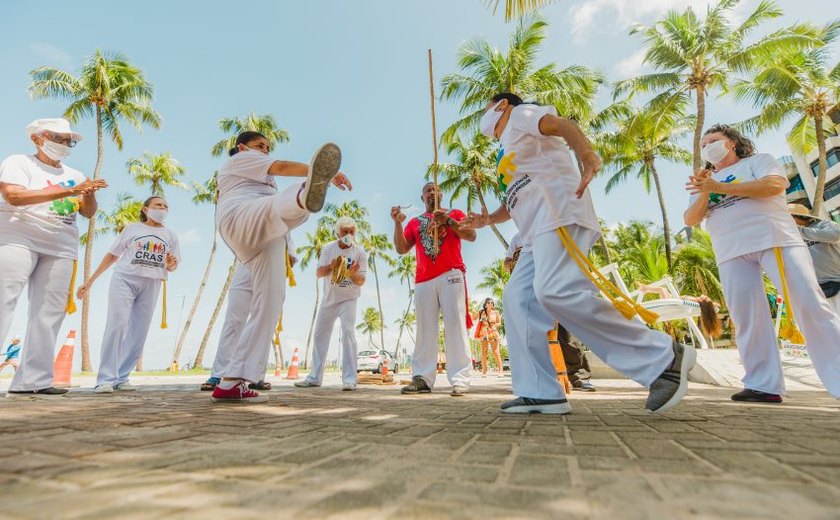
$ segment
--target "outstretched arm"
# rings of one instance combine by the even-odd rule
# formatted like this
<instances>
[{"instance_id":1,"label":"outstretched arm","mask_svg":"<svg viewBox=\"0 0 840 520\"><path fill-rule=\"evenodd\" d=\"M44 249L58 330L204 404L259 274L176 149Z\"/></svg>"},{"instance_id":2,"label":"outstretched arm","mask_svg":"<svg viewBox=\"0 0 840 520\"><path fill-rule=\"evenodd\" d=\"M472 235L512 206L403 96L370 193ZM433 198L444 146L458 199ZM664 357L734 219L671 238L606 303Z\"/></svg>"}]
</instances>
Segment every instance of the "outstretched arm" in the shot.
<instances>
[{"instance_id":1,"label":"outstretched arm","mask_svg":"<svg viewBox=\"0 0 840 520\"><path fill-rule=\"evenodd\" d=\"M582 198L586 188L602 166L601 160L595 152L589 141L576 123L571 120L548 114L542 117L539 122L539 130L544 135L563 138L583 166L580 183L575 193L578 199Z\"/></svg>"},{"instance_id":2,"label":"outstretched arm","mask_svg":"<svg viewBox=\"0 0 840 520\"><path fill-rule=\"evenodd\" d=\"M109 268L118 260L118 257L110 253L106 253L100 264L90 278L80 285L77 291L77 299L83 299L85 295L90 289L95 280Z\"/></svg>"}]
</instances>

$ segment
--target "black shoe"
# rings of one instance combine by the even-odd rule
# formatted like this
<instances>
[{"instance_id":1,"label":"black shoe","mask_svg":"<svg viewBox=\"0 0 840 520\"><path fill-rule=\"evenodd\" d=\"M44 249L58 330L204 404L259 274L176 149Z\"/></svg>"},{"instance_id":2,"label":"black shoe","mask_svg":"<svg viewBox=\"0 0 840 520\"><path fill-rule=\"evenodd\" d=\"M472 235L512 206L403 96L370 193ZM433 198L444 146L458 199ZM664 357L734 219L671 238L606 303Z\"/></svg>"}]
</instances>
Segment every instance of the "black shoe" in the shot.
<instances>
[{"instance_id":1,"label":"black shoe","mask_svg":"<svg viewBox=\"0 0 840 520\"><path fill-rule=\"evenodd\" d=\"M674 341L672 347L674 354L674 361L651 385L645 407L650 412L664 412L677 405L687 392L688 374L695 364L696 360L696 351L691 347Z\"/></svg>"},{"instance_id":2,"label":"black shoe","mask_svg":"<svg viewBox=\"0 0 840 520\"><path fill-rule=\"evenodd\" d=\"M401 394L416 394L431 393L431 389L426 382L421 376L414 376L411 383L405 386L401 390Z\"/></svg>"},{"instance_id":3,"label":"black shoe","mask_svg":"<svg viewBox=\"0 0 840 520\"><path fill-rule=\"evenodd\" d=\"M557 414L569 414L572 410L566 399L542 399L522 397L518 397L514 399L501 404L501 409L503 413L534 413Z\"/></svg>"},{"instance_id":4,"label":"black shoe","mask_svg":"<svg viewBox=\"0 0 840 520\"><path fill-rule=\"evenodd\" d=\"M16 396L25 396L29 395L34 396L54 396L63 395L69 392L69 390L65 388L48 387L48 388L41 389L28 391L10 390L9 389L8 393Z\"/></svg>"},{"instance_id":5,"label":"black shoe","mask_svg":"<svg viewBox=\"0 0 840 520\"><path fill-rule=\"evenodd\" d=\"M248 385L249 389L266 391L271 390L272 386L270 382L267 382L263 380L259 380L261 381L255 383L251 383Z\"/></svg>"},{"instance_id":6,"label":"black shoe","mask_svg":"<svg viewBox=\"0 0 840 520\"><path fill-rule=\"evenodd\" d=\"M743 389L745 390L732 395L731 400L739 402L752 402L776 404L781 403L783 401L781 396L776 394L762 392L760 391L748 389Z\"/></svg>"},{"instance_id":7,"label":"black shoe","mask_svg":"<svg viewBox=\"0 0 840 520\"><path fill-rule=\"evenodd\" d=\"M595 392L596 388L590 381L586 380L579 380L572 383L573 390L579 391L590 392Z\"/></svg>"}]
</instances>

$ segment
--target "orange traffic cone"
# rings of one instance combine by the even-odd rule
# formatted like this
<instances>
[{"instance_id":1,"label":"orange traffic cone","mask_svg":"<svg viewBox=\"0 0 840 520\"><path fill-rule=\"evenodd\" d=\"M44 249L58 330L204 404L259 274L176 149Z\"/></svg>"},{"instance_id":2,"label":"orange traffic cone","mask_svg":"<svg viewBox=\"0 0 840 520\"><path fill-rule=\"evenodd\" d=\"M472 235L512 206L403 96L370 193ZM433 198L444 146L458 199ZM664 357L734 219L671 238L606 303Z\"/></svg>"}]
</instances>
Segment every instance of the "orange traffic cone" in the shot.
<instances>
[{"instance_id":1,"label":"orange traffic cone","mask_svg":"<svg viewBox=\"0 0 840 520\"><path fill-rule=\"evenodd\" d=\"M386 383L389 379L389 375L388 358L384 356L381 372L381 381Z\"/></svg>"},{"instance_id":2,"label":"orange traffic cone","mask_svg":"<svg viewBox=\"0 0 840 520\"><path fill-rule=\"evenodd\" d=\"M287 379L294 380L299 379L299 365L298 350L296 347L293 352L293 356L290 365L286 378Z\"/></svg>"},{"instance_id":3,"label":"orange traffic cone","mask_svg":"<svg viewBox=\"0 0 840 520\"><path fill-rule=\"evenodd\" d=\"M558 332L556 327L547 333L549 350L551 358L557 372L557 377L567 393L572 391L571 384L568 375L567 369L558 337Z\"/></svg>"},{"instance_id":4,"label":"orange traffic cone","mask_svg":"<svg viewBox=\"0 0 840 520\"><path fill-rule=\"evenodd\" d=\"M68 334L65 342L62 346L55 360L54 367L54 375L53 386L58 387L67 387L71 386L71 378L73 358L75 346L76 331L73 328Z\"/></svg>"}]
</instances>

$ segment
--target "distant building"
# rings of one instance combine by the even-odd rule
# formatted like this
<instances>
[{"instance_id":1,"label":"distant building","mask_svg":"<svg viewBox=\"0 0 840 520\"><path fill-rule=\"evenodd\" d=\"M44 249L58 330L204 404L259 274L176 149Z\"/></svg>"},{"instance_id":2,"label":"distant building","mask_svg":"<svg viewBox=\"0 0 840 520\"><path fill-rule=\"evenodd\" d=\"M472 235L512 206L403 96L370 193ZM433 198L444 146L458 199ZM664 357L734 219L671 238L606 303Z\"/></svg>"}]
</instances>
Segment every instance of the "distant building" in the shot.
<instances>
[{"instance_id":1,"label":"distant building","mask_svg":"<svg viewBox=\"0 0 840 520\"><path fill-rule=\"evenodd\" d=\"M816 148L806 155L795 154L778 158L785 168L790 185L786 197L788 202L802 204L809 208L813 206L814 195L819 168L818 161L818 152ZM821 217L840 222L840 136L833 136L826 139L827 170ZM835 108L830 115L832 120L835 124L835 130L840 134L840 109Z\"/></svg>"}]
</instances>

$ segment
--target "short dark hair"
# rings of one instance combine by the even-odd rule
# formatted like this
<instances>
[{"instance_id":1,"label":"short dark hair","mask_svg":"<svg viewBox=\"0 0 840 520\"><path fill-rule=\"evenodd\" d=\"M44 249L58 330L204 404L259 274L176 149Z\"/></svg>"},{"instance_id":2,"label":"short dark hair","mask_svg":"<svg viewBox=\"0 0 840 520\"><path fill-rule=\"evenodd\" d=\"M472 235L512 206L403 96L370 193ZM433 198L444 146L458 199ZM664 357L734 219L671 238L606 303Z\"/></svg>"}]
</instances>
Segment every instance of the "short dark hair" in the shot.
<instances>
[{"instance_id":1,"label":"short dark hair","mask_svg":"<svg viewBox=\"0 0 840 520\"><path fill-rule=\"evenodd\" d=\"M237 137L235 142L235 146L229 150L229 156L232 156L239 152L238 145L242 144L246 144L256 139L260 138L267 139L265 135L259 132L255 131L242 131Z\"/></svg>"},{"instance_id":2,"label":"short dark hair","mask_svg":"<svg viewBox=\"0 0 840 520\"><path fill-rule=\"evenodd\" d=\"M502 92L495 95L491 98L492 102L497 103L502 100L507 100L510 105L515 106L521 105L526 103L520 97L515 94L508 92Z\"/></svg>"},{"instance_id":3,"label":"short dark hair","mask_svg":"<svg viewBox=\"0 0 840 520\"><path fill-rule=\"evenodd\" d=\"M165 200L163 196L154 195L147 198L143 203L142 208L148 208L150 204L153 200L158 199ZM140 213L139 218L141 222L147 222L147 216L141 209Z\"/></svg>"},{"instance_id":4,"label":"short dark hair","mask_svg":"<svg viewBox=\"0 0 840 520\"><path fill-rule=\"evenodd\" d=\"M736 155L740 158L744 158L749 157L755 154L755 144L748 138L732 126L724 124L715 124L705 131L704 136L713 133L721 133L734 142Z\"/></svg>"}]
</instances>

